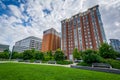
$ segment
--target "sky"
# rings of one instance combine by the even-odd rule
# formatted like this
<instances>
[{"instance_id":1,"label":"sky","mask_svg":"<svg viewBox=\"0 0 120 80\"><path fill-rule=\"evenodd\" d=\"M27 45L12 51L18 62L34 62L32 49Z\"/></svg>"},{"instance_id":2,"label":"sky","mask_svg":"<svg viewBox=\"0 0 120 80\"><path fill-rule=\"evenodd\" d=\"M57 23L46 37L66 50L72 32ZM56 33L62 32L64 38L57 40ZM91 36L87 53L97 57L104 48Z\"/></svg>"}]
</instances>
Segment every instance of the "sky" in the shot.
<instances>
[{"instance_id":1,"label":"sky","mask_svg":"<svg viewBox=\"0 0 120 80\"><path fill-rule=\"evenodd\" d=\"M42 38L43 34L43 31L50 28L54 28L59 32L61 32L61 20L68 18L69 18L73 15L77 14L77 13L86 11L89 8L94 6L98 4L99 5L99 9L101 14L101 18L103 22L103 25L105 32L107 40L109 43L109 39L119 39L120 41L120 0L0 0L0 43L2 44L6 44L10 45L10 49L12 49L12 47L15 43L15 42L20 40L29 36L35 36L41 38Z\"/></svg>"}]
</instances>

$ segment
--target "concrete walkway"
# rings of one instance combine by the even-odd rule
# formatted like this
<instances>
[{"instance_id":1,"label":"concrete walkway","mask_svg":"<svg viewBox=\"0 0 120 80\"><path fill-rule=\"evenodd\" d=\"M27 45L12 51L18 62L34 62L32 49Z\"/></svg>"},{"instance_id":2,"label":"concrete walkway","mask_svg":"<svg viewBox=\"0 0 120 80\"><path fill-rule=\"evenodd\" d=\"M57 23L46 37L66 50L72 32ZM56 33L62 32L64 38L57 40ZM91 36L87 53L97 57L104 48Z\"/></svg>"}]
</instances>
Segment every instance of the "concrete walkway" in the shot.
<instances>
[{"instance_id":1,"label":"concrete walkway","mask_svg":"<svg viewBox=\"0 0 120 80\"><path fill-rule=\"evenodd\" d=\"M54 64L42 63L36 63L24 62L12 61L0 61L0 63L19 63L30 64L43 65L47 65L54 66L58 66L69 67L70 69L70 65L76 65L74 64L66 65Z\"/></svg>"}]
</instances>

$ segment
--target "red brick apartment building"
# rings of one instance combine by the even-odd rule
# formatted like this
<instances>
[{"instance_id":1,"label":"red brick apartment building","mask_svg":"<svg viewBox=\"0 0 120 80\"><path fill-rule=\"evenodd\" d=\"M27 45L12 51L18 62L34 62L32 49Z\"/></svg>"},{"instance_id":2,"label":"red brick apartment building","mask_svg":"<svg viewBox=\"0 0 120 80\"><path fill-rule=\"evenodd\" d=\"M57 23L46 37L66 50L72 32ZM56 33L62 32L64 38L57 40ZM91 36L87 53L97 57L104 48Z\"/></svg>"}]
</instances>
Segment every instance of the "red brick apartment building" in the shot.
<instances>
[{"instance_id":1,"label":"red brick apartment building","mask_svg":"<svg viewBox=\"0 0 120 80\"><path fill-rule=\"evenodd\" d=\"M62 49L67 57L70 58L70 55L72 55L72 53L74 49L74 48L78 48L78 50L94 49L94 50L98 49L101 43L106 42L106 38L101 17L99 10L99 6L97 5L93 7L88 9L87 11L80 13L77 14L68 19L62 20L61 23L62 29L61 27L62 31Z\"/></svg>"},{"instance_id":2,"label":"red brick apartment building","mask_svg":"<svg viewBox=\"0 0 120 80\"><path fill-rule=\"evenodd\" d=\"M43 32L43 37L42 46L42 50L43 52L50 51L50 50L54 51L59 48L61 48L61 42L60 33L59 33L53 28L51 28Z\"/></svg>"}]
</instances>

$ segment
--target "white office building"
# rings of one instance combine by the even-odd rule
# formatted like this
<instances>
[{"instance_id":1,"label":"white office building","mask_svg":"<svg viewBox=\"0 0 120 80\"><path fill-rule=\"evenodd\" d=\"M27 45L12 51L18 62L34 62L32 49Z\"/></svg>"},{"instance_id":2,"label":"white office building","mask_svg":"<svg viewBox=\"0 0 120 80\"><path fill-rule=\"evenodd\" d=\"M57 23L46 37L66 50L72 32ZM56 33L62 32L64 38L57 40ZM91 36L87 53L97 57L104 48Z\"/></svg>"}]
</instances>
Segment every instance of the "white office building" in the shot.
<instances>
[{"instance_id":1,"label":"white office building","mask_svg":"<svg viewBox=\"0 0 120 80\"><path fill-rule=\"evenodd\" d=\"M28 37L19 41L17 41L13 47L13 52L22 52L26 50L29 50L34 48L36 50L41 50L42 43L42 39L32 36L31 36L29 37Z\"/></svg>"}]
</instances>

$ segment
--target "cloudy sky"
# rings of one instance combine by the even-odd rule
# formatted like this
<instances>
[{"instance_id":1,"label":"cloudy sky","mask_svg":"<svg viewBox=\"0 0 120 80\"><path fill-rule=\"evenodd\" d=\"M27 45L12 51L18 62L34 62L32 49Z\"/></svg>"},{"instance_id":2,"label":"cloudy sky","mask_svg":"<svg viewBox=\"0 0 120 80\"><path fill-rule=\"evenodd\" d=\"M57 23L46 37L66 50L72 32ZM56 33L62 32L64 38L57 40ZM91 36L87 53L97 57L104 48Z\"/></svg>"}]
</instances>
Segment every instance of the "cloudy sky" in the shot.
<instances>
[{"instance_id":1,"label":"cloudy sky","mask_svg":"<svg viewBox=\"0 0 120 80\"><path fill-rule=\"evenodd\" d=\"M104 27L107 40L109 41L110 38L113 38L120 39L120 0L0 0L0 43L5 44L7 44L11 46L10 49L14 45L16 41L20 40L29 36L35 36L41 38L42 38L43 32L43 31L52 27L56 29L56 30L60 32L61 30L61 25L60 21L66 18L68 18L77 13L86 11L88 8L96 5L99 4L99 7Z\"/></svg>"}]
</instances>

